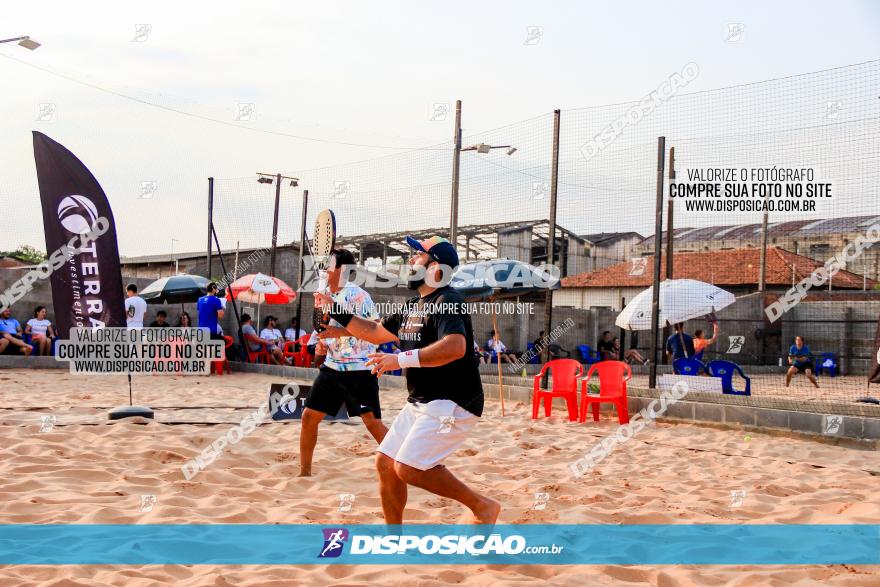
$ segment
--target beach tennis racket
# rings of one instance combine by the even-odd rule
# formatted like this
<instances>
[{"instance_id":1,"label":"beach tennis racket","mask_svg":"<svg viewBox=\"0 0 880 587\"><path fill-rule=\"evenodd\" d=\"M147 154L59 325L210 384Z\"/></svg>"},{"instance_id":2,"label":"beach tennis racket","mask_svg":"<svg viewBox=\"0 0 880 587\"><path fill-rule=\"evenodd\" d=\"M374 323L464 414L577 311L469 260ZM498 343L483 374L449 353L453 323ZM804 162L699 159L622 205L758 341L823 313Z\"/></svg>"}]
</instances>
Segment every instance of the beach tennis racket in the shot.
<instances>
[{"instance_id":1,"label":"beach tennis racket","mask_svg":"<svg viewBox=\"0 0 880 587\"><path fill-rule=\"evenodd\" d=\"M312 246L312 254L316 259L316 266L321 270L326 270L329 261L329 257L333 250L335 245L336 233L336 225L335 216L332 210L326 209L318 214L315 223Z\"/></svg>"},{"instance_id":2,"label":"beach tennis racket","mask_svg":"<svg viewBox=\"0 0 880 587\"><path fill-rule=\"evenodd\" d=\"M323 290L326 285L325 281L320 278L320 273L326 270L329 264L329 259L335 245L336 233L336 225L335 216L332 210L326 209L319 213L316 219L310 253L313 257L315 262L314 266L319 276L320 289ZM313 312L313 327L318 332L322 332L329 323L329 315L320 308L315 308Z\"/></svg>"}]
</instances>

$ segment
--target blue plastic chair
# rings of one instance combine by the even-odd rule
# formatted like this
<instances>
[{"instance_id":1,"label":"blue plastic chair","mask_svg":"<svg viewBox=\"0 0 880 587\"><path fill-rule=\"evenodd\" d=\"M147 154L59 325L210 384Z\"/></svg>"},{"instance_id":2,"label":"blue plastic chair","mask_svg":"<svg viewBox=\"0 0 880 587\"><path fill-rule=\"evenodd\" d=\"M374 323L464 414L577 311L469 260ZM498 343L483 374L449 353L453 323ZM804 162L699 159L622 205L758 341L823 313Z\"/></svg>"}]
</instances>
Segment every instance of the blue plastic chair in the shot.
<instances>
[{"instance_id":1,"label":"blue plastic chair","mask_svg":"<svg viewBox=\"0 0 880 587\"><path fill-rule=\"evenodd\" d=\"M829 375L832 377L836 376L838 368L838 363L834 353L827 352L816 358L814 371L817 376L821 374L822 370L827 370Z\"/></svg>"},{"instance_id":2,"label":"blue plastic chair","mask_svg":"<svg viewBox=\"0 0 880 587\"><path fill-rule=\"evenodd\" d=\"M580 362L589 365L597 363L601 360L597 351L593 350L590 345L582 344L578 346L578 350L581 356Z\"/></svg>"},{"instance_id":3,"label":"blue plastic chair","mask_svg":"<svg viewBox=\"0 0 880 587\"><path fill-rule=\"evenodd\" d=\"M705 371L707 366L695 358L678 358L673 363L673 369L675 374L691 376L696 376Z\"/></svg>"},{"instance_id":4,"label":"blue plastic chair","mask_svg":"<svg viewBox=\"0 0 880 587\"><path fill-rule=\"evenodd\" d=\"M719 360L713 360L706 365L706 369L710 376L722 378L722 390L724 394L741 395L750 396L750 378L746 376L741 368L738 364L729 361ZM741 391L736 390L733 385L733 377L736 372L745 380L745 389Z\"/></svg>"}]
</instances>

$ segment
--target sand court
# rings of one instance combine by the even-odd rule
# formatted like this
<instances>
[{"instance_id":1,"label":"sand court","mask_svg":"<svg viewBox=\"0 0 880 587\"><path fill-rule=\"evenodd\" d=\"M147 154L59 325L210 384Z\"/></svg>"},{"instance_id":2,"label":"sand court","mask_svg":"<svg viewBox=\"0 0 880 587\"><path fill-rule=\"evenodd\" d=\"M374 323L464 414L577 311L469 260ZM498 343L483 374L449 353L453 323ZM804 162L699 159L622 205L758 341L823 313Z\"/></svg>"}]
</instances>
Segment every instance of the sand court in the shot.
<instances>
[{"instance_id":1,"label":"sand court","mask_svg":"<svg viewBox=\"0 0 880 587\"><path fill-rule=\"evenodd\" d=\"M297 478L299 423L265 423L229 447L189 481L180 468L266 400L267 384L284 380L255 373L218 377L134 377L135 402L156 408L157 422L106 421L106 409L128 399L125 377L74 377L60 370L5 370L0 373L0 442L4 448L0 474L0 513L5 523L161 524L210 523L292 524L382 523L373 458L376 445L360 422L322 425L311 478ZM512 403L503 418L492 400L471 438L447 462L463 479L503 502L500 523L605 524L749 523L880 524L880 499L876 498L880 468L876 452L792 438L661 423L621 445L581 480L575 480L567 466L616 429L616 421L604 417L599 423L572 424L557 416L532 422L526 403ZM544 578L560 584L624 584L641 581L657 585L718 584L721 577L742 585L795 583L845 585L880 585L880 569L873 567L773 567L491 566L478 573L469 568L428 566L382 568L374 566L166 566L115 569L109 566L9 567L0 568L0 584L144 585L169 580L181 585L226 584L320 584L370 584L381 578L400 584L507 584ZM461 505L413 488L404 518L413 523L458 523L465 513ZM389 425L405 400L404 390L382 390L384 419Z\"/></svg>"}]
</instances>

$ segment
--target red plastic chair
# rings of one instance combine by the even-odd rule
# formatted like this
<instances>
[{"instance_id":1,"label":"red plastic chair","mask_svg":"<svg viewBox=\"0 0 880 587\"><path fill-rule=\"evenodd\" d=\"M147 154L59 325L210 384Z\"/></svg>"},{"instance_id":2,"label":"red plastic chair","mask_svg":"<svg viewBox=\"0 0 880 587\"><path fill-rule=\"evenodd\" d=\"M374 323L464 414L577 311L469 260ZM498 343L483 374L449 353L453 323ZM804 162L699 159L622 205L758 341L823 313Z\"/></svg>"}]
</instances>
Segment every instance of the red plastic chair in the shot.
<instances>
[{"instance_id":1,"label":"red plastic chair","mask_svg":"<svg viewBox=\"0 0 880 587\"><path fill-rule=\"evenodd\" d=\"M251 343L246 341L246 346L248 358L248 362L253 363L258 363L271 364L271 362L268 350L268 345L265 343L261 343L261 348L257 351L253 351L249 348Z\"/></svg>"},{"instance_id":2,"label":"red plastic chair","mask_svg":"<svg viewBox=\"0 0 880 587\"><path fill-rule=\"evenodd\" d=\"M577 380L583 373L583 367L578 361L571 359L555 359L544 364L540 373L534 377L534 385L532 403L532 419L538 419L539 403L543 398L545 416L550 417L552 401L554 397L563 397L567 403L570 421L577 421L578 417L577 388ZM544 390L540 388L540 380L549 368L552 378L552 390Z\"/></svg>"},{"instance_id":3,"label":"red plastic chair","mask_svg":"<svg viewBox=\"0 0 880 587\"><path fill-rule=\"evenodd\" d=\"M220 360L211 362L211 373L216 373L222 376L224 368L231 375L231 367L227 358L226 354L233 343L233 338L229 336L222 336L225 342L224 357Z\"/></svg>"},{"instance_id":4,"label":"red plastic chair","mask_svg":"<svg viewBox=\"0 0 880 587\"><path fill-rule=\"evenodd\" d=\"M618 414L619 424L625 424L629 422L627 397L626 392L627 387L626 382L632 378L630 366L626 362L606 360L592 365L587 374L586 378L582 380L581 389L580 422L586 422L587 406L592 406L593 421L598 421L600 404L604 402L614 404ZM599 376L599 394L589 394L589 381L594 372Z\"/></svg>"},{"instance_id":5,"label":"red plastic chair","mask_svg":"<svg viewBox=\"0 0 880 587\"><path fill-rule=\"evenodd\" d=\"M292 359L295 364L296 357L298 353L297 349L298 341L290 340L285 342L284 346L282 348L282 353L285 359Z\"/></svg>"},{"instance_id":6,"label":"red plastic chair","mask_svg":"<svg viewBox=\"0 0 880 587\"><path fill-rule=\"evenodd\" d=\"M308 350L308 342L310 338L310 335L305 335L297 339L301 349L294 355L294 365L301 367L311 367L314 356Z\"/></svg>"}]
</instances>

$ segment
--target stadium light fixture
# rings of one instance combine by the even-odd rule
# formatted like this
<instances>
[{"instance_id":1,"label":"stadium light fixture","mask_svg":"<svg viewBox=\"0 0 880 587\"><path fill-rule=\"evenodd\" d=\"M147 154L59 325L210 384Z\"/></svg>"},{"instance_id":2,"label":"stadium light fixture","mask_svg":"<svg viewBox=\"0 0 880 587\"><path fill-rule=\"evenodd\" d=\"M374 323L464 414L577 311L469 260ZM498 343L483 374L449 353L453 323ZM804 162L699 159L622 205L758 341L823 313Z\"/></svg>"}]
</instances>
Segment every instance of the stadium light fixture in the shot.
<instances>
[{"instance_id":1,"label":"stadium light fixture","mask_svg":"<svg viewBox=\"0 0 880 587\"><path fill-rule=\"evenodd\" d=\"M17 44L27 49L31 50L35 50L42 45L28 36L22 36L14 38L0 40L0 44L4 43L13 42L17 42Z\"/></svg>"}]
</instances>

